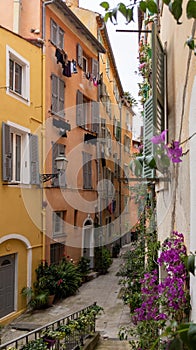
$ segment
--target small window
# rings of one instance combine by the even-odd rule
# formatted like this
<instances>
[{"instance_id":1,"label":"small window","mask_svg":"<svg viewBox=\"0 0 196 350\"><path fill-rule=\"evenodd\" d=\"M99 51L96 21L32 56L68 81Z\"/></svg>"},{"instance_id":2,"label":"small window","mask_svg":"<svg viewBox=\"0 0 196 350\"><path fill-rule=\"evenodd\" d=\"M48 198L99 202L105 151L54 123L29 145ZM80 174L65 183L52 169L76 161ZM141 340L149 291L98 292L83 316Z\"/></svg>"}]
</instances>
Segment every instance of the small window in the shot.
<instances>
[{"instance_id":1,"label":"small window","mask_svg":"<svg viewBox=\"0 0 196 350\"><path fill-rule=\"evenodd\" d=\"M67 212L63 211L56 211L54 212L53 213L53 237L61 236L64 235L64 230L65 220L64 222L65 214Z\"/></svg>"},{"instance_id":2,"label":"small window","mask_svg":"<svg viewBox=\"0 0 196 350\"><path fill-rule=\"evenodd\" d=\"M50 245L50 263L53 264L59 264L63 257L64 256L65 244L59 243L55 243Z\"/></svg>"},{"instance_id":3,"label":"small window","mask_svg":"<svg viewBox=\"0 0 196 350\"><path fill-rule=\"evenodd\" d=\"M92 189L92 158L91 154L84 152L83 153L83 188L86 189Z\"/></svg>"},{"instance_id":4,"label":"small window","mask_svg":"<svg viewBox=\"0 0 196 350\"><path fill-rule=\"evenodd\" d=\"M50 39L53 44L57 47L63 49L64 47L64 33L63 29L59 26L57 24L52 18L51 20L51 30Z\"/></svg>"},{"instance_id":5,"label":"small window","mask_svg":"<svg viewBox=\"0 0 196 350\"><path fill-rule=\"evenodd\" d=\"M2 175L3 181L10 182L28 184L39 184L39 172L38 139L37 135L30 134L30 130L23 127L15 123L9 122L9 124L3 123L2 126Z\"/></svg>"},{"instance_id":6,"label":"small window","mask_svg":"<svg viewBox=\"0 0 196 350\"><path fill-rule=\"evenodd\" d=\"M19 99L23 102L26 102L25 101L29 103L30 97L30 71L29 66L30 68L29 62L20 55L14 50L7 46L6 49L6 79L7 93L13 97Z\"/></svg>"},{"instance_id":7,"label":"small window","mask_svg":"<svg viewBox=\"0 0 196 350\"><path fill-rule=\"evenodd\" d=\"M74 227L77 227L77 222L78 214L78 210L74 209Z\"/></svg>"}]
</instances>

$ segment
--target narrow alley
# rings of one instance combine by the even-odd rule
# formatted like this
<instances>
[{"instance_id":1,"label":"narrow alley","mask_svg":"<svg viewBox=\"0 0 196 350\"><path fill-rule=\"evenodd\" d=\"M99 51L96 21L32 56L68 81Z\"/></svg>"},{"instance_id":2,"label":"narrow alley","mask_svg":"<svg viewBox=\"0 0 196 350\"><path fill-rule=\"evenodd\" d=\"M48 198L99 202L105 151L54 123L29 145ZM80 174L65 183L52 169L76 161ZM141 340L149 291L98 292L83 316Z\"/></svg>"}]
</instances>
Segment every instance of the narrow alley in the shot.
<instances>
[{"instance_id":1,"label":"narrow alley","mask_svg":"<svg viewBox=\"0 0 196 350\"><path fill-rule=\"evenodd\" d=\"M116 275L122 262L121 258L114 259L111 267L106 275L102 275L82 285L76 295L67 298L62 301L55 304L51 307L42 311L38 310L32 313L26 312L12 322L2 333L2 344L9 340L13 339L27 332L24 328L31 330L77 311L95 302L102 307L103 307L104 311L98 318L96 324L96 331L100 332L100 345L96 348L101 350L106 349L110 349L117 350L129 348L128 346L128 342L124 342L118 341L118 331L121 326L125 326L130 323L129 308L128 306L124 305L122 300L119 296L121 287L118 283L120 277Z\"/></svg>"}]
</instances>

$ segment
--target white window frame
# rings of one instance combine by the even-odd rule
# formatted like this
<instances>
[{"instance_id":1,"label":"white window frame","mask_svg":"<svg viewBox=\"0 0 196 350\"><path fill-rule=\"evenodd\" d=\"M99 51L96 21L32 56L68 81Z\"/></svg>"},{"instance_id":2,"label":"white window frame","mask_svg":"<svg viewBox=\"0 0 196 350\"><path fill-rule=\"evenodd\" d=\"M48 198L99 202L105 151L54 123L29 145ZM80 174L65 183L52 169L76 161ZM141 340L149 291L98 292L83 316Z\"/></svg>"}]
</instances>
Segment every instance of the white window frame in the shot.
<instances>
[{"instance_id":1,"label":"white window frame","mask_svg":"<svg viewBox=\"0 0 196 350\"><path fill-rule=\"evenodd\" d=\"M13 49L10 46L6 45L6 88L7 86L6 92L7 94L28 105L30 105L30 65L29 61L28 61ZM21 94L15 91L10 89L10 84L9 80L10 76L10 59L19 64L22 68L22 89Z\"/></svg>"},{"instance_id":2,"label":"white window frame","mask_svg":"<svg viewBox=\"0 0 196 350\"><path fill-rule=\"evenodd\" d=\"M21 163L20 176L20 180L18 181L15 180L15 176L13 176L14 172L14 166L13 166L11 183L15 183L30 184L30 160L29 143L29 139L30 129L24 127L18 124L8 121L6 124L10 126L10 130L15 136L16 134L21 136ZM13 160L13 164L15 164L15 160Z\"/></svg>"},{"instance_id":3,"label":"white window frame","mask_svg":"<svg viewBox=\"0 0 196 350\"><path fill-rule=\"evenodd\" d=\"M54 239L55 237L64 236L65 232L65 224L64 217L65 211L59 210L58 211L54 211L53 214L53 235ZM56 230L56 225L59 225L59 230Z\"/></svg>"}]
</instances>

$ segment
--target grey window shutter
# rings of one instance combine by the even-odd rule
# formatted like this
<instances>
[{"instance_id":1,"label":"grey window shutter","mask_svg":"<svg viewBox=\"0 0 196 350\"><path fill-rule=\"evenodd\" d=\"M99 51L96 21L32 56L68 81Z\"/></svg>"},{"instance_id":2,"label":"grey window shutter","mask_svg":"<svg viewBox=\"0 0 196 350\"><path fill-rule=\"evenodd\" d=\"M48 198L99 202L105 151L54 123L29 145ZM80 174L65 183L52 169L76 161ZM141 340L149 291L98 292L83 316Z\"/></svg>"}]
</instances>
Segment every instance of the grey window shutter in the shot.
<instances>
[{"instance_id":1,"label":"grey window shutter","mask_svg":"<svg viewBox=\"0 0 196 350\"><path fill-rule=\"evenodd\" d=\"M92 59L92 72L93 76L97 77L98 75L98 69L99 65L98 67L98 61L93 58Z\"/></svg>"},{"instance_id":2,"label":"grey window shutter","mask_svg":"<svg viewBox=\"0 0 196 350\"><path fill-rule=\"evenodd\" d=\"M92 127L92 131L97 133L98 135L99 131L99 120L100 122L99 113L99 102L93 101L91 103L91 110L92 116L91 114Z\"/></svg>"},{"instance_id":3,"label":"grey window shutter","mask_svg":"<svg viewBox=\"0 0 196 350\"><path fill-rule=\"evenodd\" d=\"M52 75L51 77L52 81L52 103L51 108L52 112L56 113L57 111L58 113L58 77L53 74Z\"/></svg>"},{"instance_id":4,"label":"grey window shutter","mask_svg":"<svg viewBox=\"0 0 196 350\"><path fill-rule=\"evenodd\" d=\"M83 68L83 50L80 44L77 44L77 63L80 68Z\"/></svg>"},{"instance_id":5,"label":"grey window shutter","mask_svg":"<svg viewBox=\"0 0 196 350\"><path fill-rule=\"evenodd\" d=\"M77 89L76 102L76 122L77 126L79 126L84 127L85 125L85 117L83 107L83 94L78 90Z\"/></svg>"},{"instance_id":6,"label":"grey window shutter","mask_svg":"<svg viewBox=\"0 0 196 350\"><path fill-rule=\"evenodd\" d=\"M65 145L56 143L53 143L52 148L52 172L53 174L57 173L57 169L55 159L61 154L65 155ZM58 176L57 178L53 178L52 181L52 185L55 187L60 187L58 186L65 187L66 185L66 178L65 180L66 175L64 172L63 174Z\"/></svg>"},{"instance_id":7,"label":"grey window shutter","mask_svg":"<svg viewBox=\"0 0 196 350\"><path fill-rule=\"evenodd\" d=\"M40 181L39 178L39 161L38 142L38 136L36 135L31 134L29 135L30 153L30 183L38 185Z\"/></svg>"},{"instance_id":8,"label":"grey window shutter","mask_svg":"<svg viewBox=\"0 0 196 350\"><path fill-rule=\"evenodd\" d=\"M12 177L12 155L11 142L11 138L10 127L6 123L2 123L2 180L5 181L11 181Z\"/></svg>"},{"instance_id":9,"label":"grey window shutter","mask_svg":"<svg viewBox=\"0 0 196 350\"><path fill-rule=\"evenodd\" d=\"M63 80L59 79L58 78L59 88L59 110L57 111L59 115L60 114L62 116L66 115L65 114L64 109L64 102L65 88L65 84Z\"/></svg>"},{"instance_id":10,"label":"grey window shutter","mask_svg":"<svg viewBox=\"0 0 196 350\"><path fill-rule=\"evenodd\" d=\"M86 189L92 189L92 164L91 155L85 152L83 152L83 187Z\"/></svg>"},{"instance_id":11,"label":"grey window shutter","mask_svg":"<svg viewBox=\"0 0 196 350\"><path fill-rule=\"evenodd\" d=\"M150 140L155 133L161 133L166 126L165 117L165 109L164 111L165 103L165 88L164 84L165 78L165 63L166 55L161 43L158 33L157 29L156 24L153 24L152 33L152 96L148 99L144 105L144 135L143 139L144 145L144 156L153 155L154 157L154 146ZM144 164L143 171L143 177L154 177L154 169L151 169L148 165Z\"/></svg>"},{"instance_id":12,"label":"grey window shutter","mask_svg":"<svg viewBox=\"0 0 196 350\"><path fill-rule=\"evenodd\" d=\"M58 145L57 143L53 143L52 146L52 172L53 174L57 173L57 169L55 160L59 154L58 151ZM59 178L57 177L58 178L53 178L52 180L52 184L54 187L58 187L59 185Z\"/></svg>"}]
</instances>

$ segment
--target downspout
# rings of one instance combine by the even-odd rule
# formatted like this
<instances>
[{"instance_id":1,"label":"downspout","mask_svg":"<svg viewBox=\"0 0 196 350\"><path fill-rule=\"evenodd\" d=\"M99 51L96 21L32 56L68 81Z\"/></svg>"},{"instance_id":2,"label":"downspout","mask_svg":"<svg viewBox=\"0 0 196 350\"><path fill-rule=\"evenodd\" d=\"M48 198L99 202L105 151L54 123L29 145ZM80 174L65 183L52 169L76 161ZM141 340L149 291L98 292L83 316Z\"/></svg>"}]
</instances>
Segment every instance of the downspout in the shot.
<instances>
[{"instance_id":1,"label":"downspout","mask_svg":"<svg viewBox=\"0 0 196 350\"><path fill-rule=\"evenodd\" d=\"M13 5L13 32L17 33L18 34L19 34L20 24L20 14L21 4L21 0L13 0L14 4Z\"/></svg>"},{"instance_id":2,"label":"downspout","mask_svg":"<svg viewBox=\"0 0 196 350\"><path fill-rule=\"evenodd\" d=\"M45 173L45 168L44 164L45 158L45 143L46 121L46 108L45 104L46 86L46 48L45 44L46 34L46 6L53 3L54 1L55 0L51 0L42 3L42 37L43 41L42 52L42 111L43 115L42 116L42 160L41 165L42 173ZM46 201L46 198L44 189L43 184L41 184L42 188L42 225L43 242L42 255L42 259L45 260L46 252L46 210L44 205L43 207L43 203L47 202Z\"/></svg>"}]
</instances>

